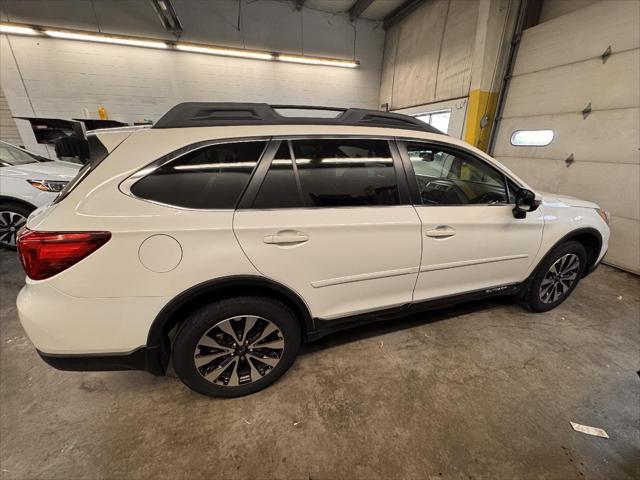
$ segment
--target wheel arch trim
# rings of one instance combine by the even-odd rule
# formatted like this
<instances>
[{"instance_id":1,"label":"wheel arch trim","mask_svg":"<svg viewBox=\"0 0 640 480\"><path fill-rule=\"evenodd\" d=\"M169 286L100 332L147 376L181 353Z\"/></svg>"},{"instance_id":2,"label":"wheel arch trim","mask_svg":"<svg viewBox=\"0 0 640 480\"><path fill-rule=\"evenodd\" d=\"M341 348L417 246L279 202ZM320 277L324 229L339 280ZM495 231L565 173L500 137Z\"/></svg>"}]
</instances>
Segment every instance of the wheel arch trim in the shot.
<instances>
[{"instance_id":1,"label":"wheel arch trim","mask_svg":"<svg viewBox=\"0 0 640 480\"><path fill-rule=\"evenodd\" d=\"M31 210L35 210L37 207L31 203L25 200L15 197L13 197L5 195L0 195L0 202L14 203L19 204L31 209Z\"/></svg>"},{"instance_id":2,"label":"wheel arch trim","mask_svg":"<svg viewBox=\"0 0 640 480\"><path fill-rule=\"evenodd\" d=\"M165 339L170 330L175 327L178 323L174 317L183 309L210 295L215 299L215 294L225 292L231 293L235 290L244 289L256 289L257 295L272 292L276 297L285 298L301 317L301 326L305 334L314 328L313 320L308 307L299 295L288 287L276 281L263 277L251 275L236 275L206 281L191 287L176 295L172 300L168 302L156 316L150 327L147 338L147 346L159 346L163 349L168 346ZM237 295L243 295L248 293L239 291Z\"/></svg>"},{"instance_id":3,"label":"wheel arch trim","mask_svg":"<svg viewBox=\"0 0 640 480\"><path fill-rule=\"evenodd\" d=\"M584 227L569 231L551 246L540 259L531 274L528 280L531 280L536 274L539 267L551 252L560 245L577 237L585 234L590 235L596 240L596 247L593 258L589 258L589 262L584 272L583 277L591 273L596 263L602 249L603 241L602 235L596 228L590 227Z\"/></svg>"}]
</instances>

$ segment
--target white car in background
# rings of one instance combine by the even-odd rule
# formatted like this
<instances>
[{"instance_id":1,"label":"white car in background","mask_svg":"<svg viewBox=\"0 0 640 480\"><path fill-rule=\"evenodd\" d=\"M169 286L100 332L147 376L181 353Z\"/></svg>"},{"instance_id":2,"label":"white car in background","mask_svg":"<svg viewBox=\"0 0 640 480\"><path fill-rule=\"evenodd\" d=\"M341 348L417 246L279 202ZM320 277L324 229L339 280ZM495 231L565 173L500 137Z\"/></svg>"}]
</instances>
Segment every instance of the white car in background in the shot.
<instances>
[{"instance_id":1,"label":"white car in background","mask_svg":"<svg viewBox=\"0 0 640 480\"><path fill-rule=\"evenodd\" d=\"M65 185L77 175L81 165L73 163L60 161L54 161L5 142L0 141L0 246L4 248L15 249L17 232L25 223L30 213L38 207L52 202Z\"/></svg>"}]
</instances>

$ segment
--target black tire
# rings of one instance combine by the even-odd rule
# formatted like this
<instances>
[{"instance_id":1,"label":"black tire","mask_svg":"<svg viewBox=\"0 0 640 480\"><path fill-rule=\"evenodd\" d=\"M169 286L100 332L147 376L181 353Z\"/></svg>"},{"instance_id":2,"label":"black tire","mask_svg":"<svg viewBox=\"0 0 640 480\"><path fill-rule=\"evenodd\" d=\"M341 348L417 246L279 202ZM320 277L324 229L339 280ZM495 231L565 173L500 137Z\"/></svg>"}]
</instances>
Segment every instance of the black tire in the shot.
<instances>
[{"instance_id":1,"label":"black tire","mask_svg":"<svg viewBox=\"0 0 640 480\"><path fill-rule=\"evenodd\" d=\"M569 241L556 247L545 257L536 270L535 274L528 287L525 298L530 309L536 312L546 312L556 307L566 300L577 286L584 273L587 263L587 253L583 245L575 241ZM575 279L554 301L552 297L544 301L542 291L542 284L548 274L553 275L550 271L551 267L559 260L568 255L575 255L579 260L579 267L577 268Z\"/></svg>"},{"instance_id":2,"label":"black tire","mask_svg":"<svg viewBox=\"0 0 640 480\"><path fill-rule=\"evenodd\" d=\"M22 204L14 202L0 202L0 247L9 250L15 250L16 248L15 242L16 238L17 230L26 223L26 220L30 214L35 209ZM25 220L12 224L11 220L14 216L16 214L23 218Z\"/></svg>"},{"instance_id":3,"label":"black tire","mask_svg":"<svg viewBox=\"0 0 640 480\"><path fill-rule=\"evenodd\" d=\"M293 363L299 352L302 338L300 324L294 313L283 302L267 297L235 297L209 304L192 313L185 321L178 332L173 345L172 361L175 372L182 382L191 389L204 395L218 397L237 397L250 394L265 388L273 383L286 372ZM216 326L235 317L247 317L254 316L267 320L280 330L276 336L281 336L284 341L284 348L281 352L278 363L263 376L254 381L236 386L229 386L207 380L196 366L194 356L203 336L212 329L219 332ZM246 357L242 356L243 362L249 361L249 353ZM225 371L225 367L215 371Z\"/></svg>"}]
</instances>

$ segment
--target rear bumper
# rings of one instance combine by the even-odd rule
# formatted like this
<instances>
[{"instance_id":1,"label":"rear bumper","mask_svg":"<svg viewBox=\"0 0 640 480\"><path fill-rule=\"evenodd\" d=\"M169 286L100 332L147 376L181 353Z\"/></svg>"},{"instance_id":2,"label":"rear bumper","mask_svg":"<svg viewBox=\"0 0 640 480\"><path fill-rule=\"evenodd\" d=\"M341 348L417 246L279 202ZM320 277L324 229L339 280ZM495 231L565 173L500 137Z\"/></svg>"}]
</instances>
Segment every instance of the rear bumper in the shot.
<instances>
[{"instance_id":1,"label":"rear bumper","mask_svg":"<svg viewBox=\"0 0 640 480\"><path fill-rule=\"evenodd\" d=\"M88 354L74 354L70 355L60 354L49 354L37 350L42 360L54 368L65 371L111 371L134 370L143 370L157 376L161 376L165 374L165 365L168 363L162 357L162 353L160 347L141 347L129 353L98 354L94 355Z\"/></svg>"},{"instance_id":2,"label":"rear bumper","mask_svg":"<svg viewBox=\"0 0 640 480\"><path fill-rule=\"evenodd\" d=\"M157 314L167 302L166 297L110 297L94 298L76 297L65 294L45 282L34 282L29 280L17 296L17 309L22 326L36 348L49 354L74 355L109 355L114 352L124 355L146 345L150 327Z\"/></svg>"},{"instance_id":3,"label":"rear bumper","mask_svg":"<svg viewBox=\"0 0 640 480\"><path fill-rule=\"evenodd\" d=\"M164 374L168 360L169 350L161 345L148 345L148 336L150 325L167 300L163 297L80 298L67 295L44 282L28 281L18 295L17 303L18 313L22 326L44 361L55 368L62 370L82 371L127 370L144 370L156 375Z\"/></svg>"}]
</instances>

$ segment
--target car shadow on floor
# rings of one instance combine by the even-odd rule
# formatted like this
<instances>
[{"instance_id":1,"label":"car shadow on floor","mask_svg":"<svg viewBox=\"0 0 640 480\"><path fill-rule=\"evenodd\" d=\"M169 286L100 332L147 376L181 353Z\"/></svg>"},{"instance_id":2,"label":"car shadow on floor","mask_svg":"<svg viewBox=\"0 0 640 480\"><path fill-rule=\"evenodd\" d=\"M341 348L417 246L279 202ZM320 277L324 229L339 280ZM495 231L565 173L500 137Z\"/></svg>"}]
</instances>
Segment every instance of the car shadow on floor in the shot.
<instances>
[{"instance_id":1,"label":"car shadow on floor","mask_svg":"<svg viewBox=\"0 0 640 480\"><path fill-rule=\"evenodd\" d=\"M419 326L451 319L464 315L476 313L504 306L519 306L517 298L510 296L499 296L488 299L469 301L452 306L439 308L392 319L373 320L369 323L351 327L347 329L332 333L318 340L303 345L300 355L310 354L318 351L337 347L354 342L360 341L398 331L407 330Z\"/></svg>"}]
</instances>

